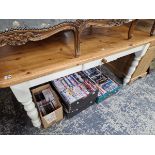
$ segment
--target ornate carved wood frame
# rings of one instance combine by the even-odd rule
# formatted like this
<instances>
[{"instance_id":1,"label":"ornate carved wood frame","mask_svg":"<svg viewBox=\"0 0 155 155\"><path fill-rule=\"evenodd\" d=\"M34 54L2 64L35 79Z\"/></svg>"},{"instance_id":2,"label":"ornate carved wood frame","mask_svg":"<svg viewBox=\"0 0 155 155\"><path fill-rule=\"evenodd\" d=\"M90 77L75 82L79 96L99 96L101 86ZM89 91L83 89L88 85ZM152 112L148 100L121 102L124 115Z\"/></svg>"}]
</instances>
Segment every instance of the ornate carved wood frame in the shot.
<instances>
[{"instance_id":1,"label":"ornate carved wood frame","mask_svg":"<svg viewBox=\"0 0 155 155\"><path fill-rule=\"evenodd\" d=\"M108 27L119 26L127 22L120 20L120 22L107 22L107 20L99 19L101 20L93 19L89 19L87 20L77 20L74 22L69 22L71 21L61 23L52 27L39 29L19 29L21 28L15 29L11 29L7 31L0 33L0 47L7 45L22 45L28 42L29 41L37 41L42 40L51 36L57 33L62 31L69 30L73 32L74 36L74 43L75 57L79 57L80 55L80 36L82 32L85 28L90 27L90 32L92 28L92 26L104 27ZM131 39L133 35L134 28L137 22L137 20L132 20L130 25L129 28L128 35L128 39ZM153 32L149 34L152 35L155 28L155 22L151 32Z\"/></svg>"},{"instance_id":2,"label":"ornate carved wood frame","mask_svg":"<svg viewBox=\"0 0 155 155\"><path fill-rule=\"evenodd\" d=\"M77 32L77 28L76 23L72 22L63 22L63 23L56 25L52 27L39 29L19 29L21 28L15 29L11 29L8 31L2 32L0 35L0 47L7 45L13 45L13 46L26 44L29 41L37 41L45 39L57 33L62 31L69 30L73 32L74 36L74 42L75 52L75 56L76 58L78 53L77 46L79 45L76 45L77 41L77 37L76 36Z\"/></svg>"}]
</instances>

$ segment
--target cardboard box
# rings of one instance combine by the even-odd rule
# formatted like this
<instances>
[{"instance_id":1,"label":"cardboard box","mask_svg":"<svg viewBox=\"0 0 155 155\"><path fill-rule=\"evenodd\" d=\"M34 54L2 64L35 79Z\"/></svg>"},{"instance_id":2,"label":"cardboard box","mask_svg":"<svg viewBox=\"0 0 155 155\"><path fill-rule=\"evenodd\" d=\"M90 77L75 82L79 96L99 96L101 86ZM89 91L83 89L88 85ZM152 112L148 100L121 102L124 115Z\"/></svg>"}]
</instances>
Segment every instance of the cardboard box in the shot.
<instances>
[{"instance_id":1,"label":"cardboard box","mask_svg":"<svg viewBox=\"0 0 155 155\"><path fill-rule=\"evenodd\" d=\"M36 101L34 94L41 91L47 89L48 87L51 91L54 97L57 104L56 110L44 116L42 116L41 112L39 110L37 105L36 106L39 112L40 117L42 122L43 127L45 128L49 127L55 123L63 119L63 109L58 97L54 91L51 87L51 85L49 84L44 84L46 85L39 86L31 89L31 91L33 98L35 104L37 104Z\"/></svg>"}]
</instances>

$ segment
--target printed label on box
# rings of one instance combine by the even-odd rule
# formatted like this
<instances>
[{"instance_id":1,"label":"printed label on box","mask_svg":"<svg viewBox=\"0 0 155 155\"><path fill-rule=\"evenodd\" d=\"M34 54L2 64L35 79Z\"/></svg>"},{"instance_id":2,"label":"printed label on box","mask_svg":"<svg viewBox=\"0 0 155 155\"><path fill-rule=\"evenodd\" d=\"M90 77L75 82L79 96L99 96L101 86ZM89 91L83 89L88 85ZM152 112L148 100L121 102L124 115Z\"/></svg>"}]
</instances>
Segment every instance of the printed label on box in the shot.
<instances>
[{"instance_id":1,"label":"printed label on box","mask_svg":"<svg viewBox=\"0 0 155 155\"><path fill-rule=\"evenodd\" d=\"M55 112L53 112L45 116L44 115L44 119L48 122L46 123L51 123L56 120L56 116Z\"/></svg>"}]
</instances>

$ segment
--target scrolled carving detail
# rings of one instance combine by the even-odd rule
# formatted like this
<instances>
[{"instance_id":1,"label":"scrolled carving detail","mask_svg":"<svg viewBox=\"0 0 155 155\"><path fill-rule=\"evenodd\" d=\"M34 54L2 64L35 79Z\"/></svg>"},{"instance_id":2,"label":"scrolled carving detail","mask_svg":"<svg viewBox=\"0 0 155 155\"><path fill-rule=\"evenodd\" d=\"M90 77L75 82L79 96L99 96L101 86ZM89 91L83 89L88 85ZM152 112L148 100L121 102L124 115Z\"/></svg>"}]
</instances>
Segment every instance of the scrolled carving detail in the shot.
<instances>
[{"instance_id":1,"label":"scrolled carving detail","mask_svg":"<svg viewBox=\"0 0 155 155\"><path fill-rule=\"evenodd\" d=\"M28 32L13 32L8 34L7 33L0 36L0 46L11 45L15 46L16 45L22 45L26 43L32 39L32 38L39 37L42 35L38 33Z\"/></svg>"}]
</instances>

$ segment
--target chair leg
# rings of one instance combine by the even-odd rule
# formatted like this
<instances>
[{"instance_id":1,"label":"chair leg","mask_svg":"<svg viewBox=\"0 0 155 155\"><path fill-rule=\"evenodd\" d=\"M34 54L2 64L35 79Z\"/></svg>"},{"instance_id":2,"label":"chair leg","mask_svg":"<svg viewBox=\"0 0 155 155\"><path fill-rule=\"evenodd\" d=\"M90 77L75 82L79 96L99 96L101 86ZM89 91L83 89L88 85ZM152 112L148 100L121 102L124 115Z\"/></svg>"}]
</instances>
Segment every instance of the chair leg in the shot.
<instances>
[{"instance_id":1,"label":"chair leg","mask_svg":"<svg viewBox=\"0 0 155 155\"><path fill-rule=\"evenodd\" d=\"M151 29L150 34L150 36L153 36L155 28L155 19Z\"/></svg>"},{"instance_id":2,"label":"chair leg","mask_svg":"<svg viewBox=\"0 0 155 155\"><path fill-rule=\"evenodd\" d=\"M91 35L93 31L93 27L94 26L90 25L89 30L89 34Z\"/></svg>"},{"instance_id":3,"label":"chair leg","mask_svg":"<svg viewBox=\"0 0 155 155\"><path fill-rule=\"evenodd\" d=\"M134 20L133 20L130 25L128 33L128 39L131 39L133 37L133 33L138 20L138 19Z\"/></svg>"},{"instance_id":4,"label":"chair leg","mask_svg":"<svg viewBox=\"0 0 155 155\"><path fill-rule=\"evenodd\" d=\"M80 50L80 32L78 30L74 30L73 32L74 36L74 47L75 53L75 57L79 57L81 55Z\"/></svg>"}]
</instances>

